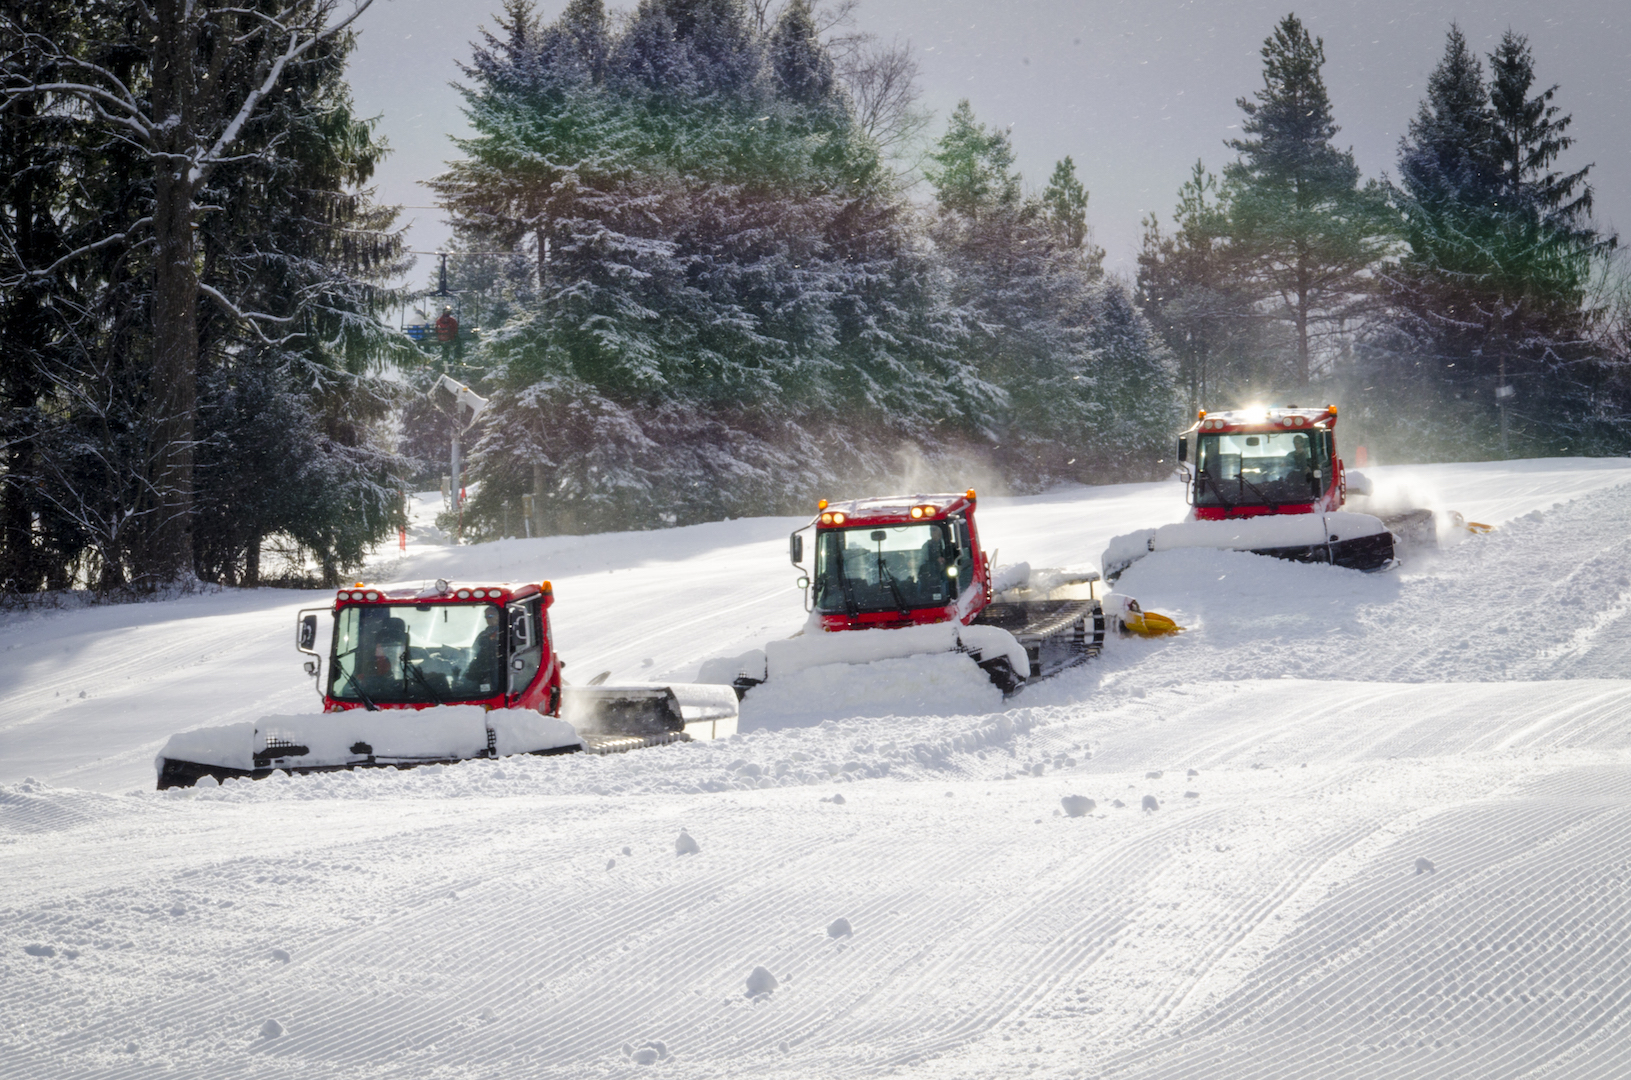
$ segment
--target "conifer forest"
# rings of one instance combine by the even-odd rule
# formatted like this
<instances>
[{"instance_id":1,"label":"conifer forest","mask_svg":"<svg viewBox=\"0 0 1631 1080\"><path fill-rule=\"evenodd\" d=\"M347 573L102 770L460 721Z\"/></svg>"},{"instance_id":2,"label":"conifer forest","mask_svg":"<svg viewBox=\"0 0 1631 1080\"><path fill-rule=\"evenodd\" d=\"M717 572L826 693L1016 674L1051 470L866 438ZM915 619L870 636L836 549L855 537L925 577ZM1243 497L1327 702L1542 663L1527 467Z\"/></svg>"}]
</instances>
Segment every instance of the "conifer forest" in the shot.
<instances>
[{"instance_id":1,"label":"conifer forest","mask_svg":"<svg viewBox=\"0 0 1631 1080\"><path fill-rule=\"evenodd\" d=\"M1613 231L1594 218L1590 146L1573 147L1566 72L1542 66L1521 26L1481 54L1453 23L1421 48L1431 73L1387 172L1366 177L1342 142L1321 36L1292 14L1264 27L1259 83L1239 87L1237 139L1197 148L1192 173L1171 178L1170 211L1150 215L1129 272L1108 271L1076 162L1088 148L1059 146L1051 174L1021 176L1008 129L982 113L978 94L937 115L922 105L911 49L857 32L856 5L824 0L639 0L623 10L578 0L542 15L530 0L504 0L479 41L449 46L470 127L424 173L455 234L445 263L406 252L398 208L375 200L369 182L387 149L346 83L361 5L350 0L7 0L0 8L0 589L13 596L73 588L134 592L194 584L335 583L403 525L405 492L434 488L448 470L450 421L427 394L444 374L489 402L464 439L464 539L646 528L807 510L820 495L979 487L999 494L1169 476L1173 438L1201 408L1338 401L1391 462L1623 454L1631 450L1631 290ZM431 290L457 308L454 334L407 335L396 313Z\"/></svg>"}]
</instances>

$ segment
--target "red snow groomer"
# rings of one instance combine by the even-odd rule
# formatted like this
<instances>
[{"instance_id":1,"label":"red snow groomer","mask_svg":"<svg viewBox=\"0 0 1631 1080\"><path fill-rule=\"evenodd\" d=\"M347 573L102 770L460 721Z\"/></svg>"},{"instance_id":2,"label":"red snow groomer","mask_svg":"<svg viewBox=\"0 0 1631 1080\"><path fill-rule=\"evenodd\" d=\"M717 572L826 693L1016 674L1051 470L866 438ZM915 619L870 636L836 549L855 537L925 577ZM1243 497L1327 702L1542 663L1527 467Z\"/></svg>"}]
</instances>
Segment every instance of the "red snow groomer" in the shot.
<instances>
[{"instance_id":1,"label":"red snow groomer","mask_svg":"<svg viewBox=\"0 0 1631 1080\"><path fill-rule=\"evenodd\" d=\"M814 566L799 579L811 617L804 633L741 657L711 663L702 677L731 682L740 693L781 674L827 664L859 663L946 651L965 653L1008 695L1030 680L1047 677L1099 654L1106 640L1106 627L1144 634L1170 633L1175 627L1166 617L1141 611L1136 602L1120 596L1099 598L1092 595L1099 573L1031 572L1027 565L1005 570L1003 582L994 581L991 559L982 551L975 519L976 492L914 495L818 503L818 515L790 536L790 558L804 572L804 530L814 528Z\"/></svg>"},{"instance_id":2,"label":"red snow groomer","mask_svg":"<svg viewBox=\"0 0 1631 1080\"><path fill-rule=\"evenodd\" d=\"M565 686L548 616L555 597L550 582L518 584L438 582L354 587L337 590L332 605L298 612L296 645L323 701L321 715L269 716L255 722L199 729L172 736L156 760L159 789L193 785L201 779L258 778L280 771L306 773L369 767L406 767L526 753L611 752L668 742L725 737L736 732L736 697L726 688L685 684L605 686L603 674L584 687ZM318 651L320 615L331 616L330 644L325 654Z\"/></svg>"},{"instance_id":3,"label":"red snow groomer","mask_svg":"<svg viewBox=\"0 0 1631 1080\"><path fill-rule=\"evenodd\" d=\"M1342 510L1347 492L1345 469L1336 447L1337 406L1319 408L1260 408L1210 413L1200 410L1196 423L1179 437L1178 453L1192 510L1186 521L1113 538L1101 561L1105 577L1114 582L1131 563L1151 552L1186 547L1206 547L1245 551L1296 561L1326 563L1371 572L1395 566L1395 536L1382 518Z\"/></svg>"}]
</instances>

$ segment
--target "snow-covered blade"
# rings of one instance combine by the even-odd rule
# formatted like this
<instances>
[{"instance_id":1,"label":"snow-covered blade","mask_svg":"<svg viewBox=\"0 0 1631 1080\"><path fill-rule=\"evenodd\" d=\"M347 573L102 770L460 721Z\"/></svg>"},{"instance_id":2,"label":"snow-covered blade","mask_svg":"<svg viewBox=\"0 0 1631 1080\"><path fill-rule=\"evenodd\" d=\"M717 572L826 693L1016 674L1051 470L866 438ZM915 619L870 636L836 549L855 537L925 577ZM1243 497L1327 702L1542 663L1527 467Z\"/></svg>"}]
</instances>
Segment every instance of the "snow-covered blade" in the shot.
<instances>
[{"instance_id":1,"label":"snow-covered blade","mask_svg":"<svg viewBox=\"0 0 1631 1080\"><path fill-rule=\"evenodd\" d=\"M1131 564L1150 552L1188 548L1211 548L1242 551L1301 562L1326 563L1364 571L1388 570L1395 563L1394 536L1382 520L1369 514L1336 511L1316 514L1278 515L1222 520L1197 520L1180 522L1113 537L1100 560L1106 580L1115 581Z\"/></svg>"},{"instance_id":2,"label":"snow-covered blade","mask_svg":"<svg viewBox=\"0 0 1631 1080\"><path fill-rule=\"evenodd\" d=\"M698 682L730 685L743 694L760 683L830 666L834 678L843 678L842 667L942 653L964 653L983 668L1001 661L1022 678L1031 668L1026 650L1010 631L996 626L978 625L968 626L949 622L906 627L829 633L813 632L767 643L766 648L703 663Z\"/></svg>"},{"instance_id":3,"label":"snow-covered blade","mask_svg":"<svg viewBox=\"0 0 1631 1080\"><path fill-rule=\"evenodd\" d=\"M566 753L582 749L583 741L570 723L526 710L485 710L477 706L448 706L422 710L350 711L320 714L269 716L257 721L196 729L171 736L155 760L158 788L190 787L206 775L218 781L235 777L261 778L278 771L301 773L369 767L404 767L510 755Z\"/></svg>"},{"instance_id":4,"label":"snow-covered blade","mask_svg":"<svg viewBox=\"0 0 1631 1080\"><path fill-rule=\"evenodd\" d=\"M155 761L159 789L193 786L200 778L264 777L278 771L303 773L386 766L400 768L524 754L621 751L670 742L724 738L736 733L738 702L730 687L694 684L566 687L559 718L524 709L489 711L474 705L264 717L256 722L201 728L171 736Z\"/></svg>"}]
</instances>

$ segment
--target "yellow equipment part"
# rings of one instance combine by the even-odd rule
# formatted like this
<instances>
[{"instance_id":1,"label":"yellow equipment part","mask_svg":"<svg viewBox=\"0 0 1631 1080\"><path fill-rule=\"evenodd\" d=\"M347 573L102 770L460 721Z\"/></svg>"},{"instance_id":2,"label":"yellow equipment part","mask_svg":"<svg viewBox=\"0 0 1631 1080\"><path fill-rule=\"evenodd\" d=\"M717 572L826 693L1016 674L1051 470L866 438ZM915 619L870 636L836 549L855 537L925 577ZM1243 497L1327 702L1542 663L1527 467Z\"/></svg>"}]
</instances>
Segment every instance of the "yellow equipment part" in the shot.
<instances>
[{"instance_id":1,"label":"yellow equipment part","mask_svg":"<svg viewBox=\"0 0 1631 1080\"><path fill-rule=\"evenodd\" d=\"M1124 615L1122 621L1124 626L1129 632L1146 637L1165 636L1179 633L1183 630L1172 618L1153 612L1146 612L1130 608Z\"/></svg>"}]
</instances>

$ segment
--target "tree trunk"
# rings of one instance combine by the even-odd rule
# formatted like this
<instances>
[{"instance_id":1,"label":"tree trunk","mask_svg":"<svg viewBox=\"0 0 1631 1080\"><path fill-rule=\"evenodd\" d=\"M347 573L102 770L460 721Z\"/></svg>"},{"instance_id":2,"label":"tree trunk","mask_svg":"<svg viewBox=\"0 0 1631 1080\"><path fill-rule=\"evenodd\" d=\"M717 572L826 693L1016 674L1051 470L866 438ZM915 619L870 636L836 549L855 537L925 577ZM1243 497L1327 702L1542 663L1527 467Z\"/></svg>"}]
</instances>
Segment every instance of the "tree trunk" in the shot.
<instances>
[{"instance_id":1,"label":"tree trunk","mask_svg":"<svg viewBox=\"0 0 1631 1080\"><path fill-rule=\"evenodd\" d=\"M545 513L545 486L547 481L546 470L543 464L534 462L532 466L533 480L533 511L532 528L534 537L540 537L547 534L544 525Z\"/></svg>"},{"instance_id":2,"label":"tree trunk","mask_svg":"<svg viewBox=\"0 0 1631 1080\"><path fill-rule=\"evenodd\" d=\"M5 405L7 413L22 430L4 430L5 452L0 480L0 589L9 592L37 592L43 577L33 530L32 488L37 466L33 412L42 391L39 365L45 334L37 286L20 288L4 325L0 325L0 374L6 388ZM13 233L21 266L39 265L34 226L35 202L31 170L20 173L13 191L15 220ZM0 114L0 124L6 124L5 140L8 145L22 145L22 135L35 113L35 101L26 97L14 103L10 114Z\"/></svg>"},{"instance_id":3,"label":"tree trunk","mask_svg":"<svg viewBox=\"0 0 1631 1080\"><path fill-rule=\"evenodd\" d=\"M250 537L246 550L242 586L247 587L258 587L260 583L260 562L262 538L261 534L257 531Z\"/></svg>"},{"instance_id":4,"label":"tree trunk","mask_svg":"<svg viewBox=\"0 0 1631 1080\"><path fill-rule=\"evenodd\" d=\"M1308 312L1309 302L1305 292L1299 292L1296 313L1296 328L1298 339L1298 386L1308 387L1310 379L1310 350L1308 336Z\"/></svg>"},{"instance_id":5,"label":"tree trunk","mask_svg":"<svg viewBox=\"0 0 1631 1080\"><path fill-rule=\"evenodd\" d=\"M198 343L197 310L198 277L191 217L194 181L184 158L194 143L192 73L195 46L193 21L186 17L186 0L159 0L155 5L159 39L154 46L153 102L155 115L168 120L155 156L153 230L155 242L154 285L154 349L150 411L152 445L149 456L152 490L149 497L154 515L138 574L150 584L181 579L193 574L194 450Z\"/></svg>"}]
</instances>

